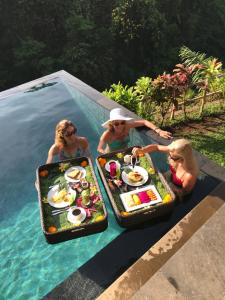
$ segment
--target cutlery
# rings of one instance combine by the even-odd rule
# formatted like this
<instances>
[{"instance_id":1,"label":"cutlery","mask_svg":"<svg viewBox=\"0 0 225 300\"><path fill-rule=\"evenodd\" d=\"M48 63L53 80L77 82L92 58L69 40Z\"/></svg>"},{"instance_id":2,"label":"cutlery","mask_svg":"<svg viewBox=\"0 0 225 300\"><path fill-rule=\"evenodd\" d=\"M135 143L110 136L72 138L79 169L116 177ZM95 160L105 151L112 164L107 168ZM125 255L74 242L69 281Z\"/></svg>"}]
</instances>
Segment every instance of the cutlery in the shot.
<instances>
[{"instance_id":1,"label":"cutlery","mask_svg":"<svg viewBox=\"0 0 225 300\"><path fill-rule=\"evenodd\" d=\"M53 212L52 215L53 216L61 214L68 211L69 209L68 207L68 209L60 211Z\"/></svg>"},{"instance_id":2,"label":"cutlery","mask_svg":"<svg viewBox=\"0 0 225 300\"><path fill-rule=\"evenodd\" d=\"M68 208L57 209L52 211L52 214L56 213L65 212L63 211L67 211L72 207L66 207Z\"/></svg>"}]
</instances>

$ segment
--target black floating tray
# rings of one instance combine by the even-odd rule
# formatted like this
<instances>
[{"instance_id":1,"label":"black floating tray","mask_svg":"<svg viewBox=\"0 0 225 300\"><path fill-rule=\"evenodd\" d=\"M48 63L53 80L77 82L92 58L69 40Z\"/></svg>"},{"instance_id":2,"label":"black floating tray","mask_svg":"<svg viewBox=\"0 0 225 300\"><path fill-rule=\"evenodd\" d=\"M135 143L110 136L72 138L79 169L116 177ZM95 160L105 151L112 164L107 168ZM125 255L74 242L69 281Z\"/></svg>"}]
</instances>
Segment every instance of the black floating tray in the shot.
<instances>
[{"instance_id":1,"label":"black floating tray","mask_svg":"<svg viewBox=\"0 0 225 300\"><path fill-rule=\"evenodd\" d=\"M39 166L36 171L38 197L39 201L41 225L43 232L48 243L56 243L103 231L108 227L107 212L93 168L92 160L88 157L78 157L80 158L71 159L63 161ZM67 211L57 216L52 216L52 212L55 208L48 203L47 196L51 186L53 186L61 177L63 180L66 169L74 166L83 166L86 171L86 176L85 178L88 182L93 194L98 197L97 203L91 202L90 215L79 225L72 224L67 219ZM81 199L81 191L77 191L77 194L75 200L72 204L73 206L78 204L78 199Z\"/></svg>"},{"instance_id":2,"label":"black floating tray","mask_svg":"<svg viewBox=\"0 0 225 300\"><path fill-rule=\"evenodd\" d=\"M127 154L131 154L133 147L130 147L123 151L116 151L106 154L101 155L96 158L96 163L103 183L107 193L113 209L115 215L118 223L123 227L129 228L141 223L145 222L154 218L160 217L169 214L173 210L175 201L175 194L171 189L169 185L162 174L154 167L153 163L149 154L145 154L145 155L139 158L139 165L148 171L149 177L148 181L143 185L139 187L140 189L146 187L150 184L153 184L156 188L163 201L154 205L150 205L139 209L127 212L125 209L120 197L120 194L126 192L125 187L129 193L129 191L136 189L136 187L131 187L126 185L119 188L114 184L110 184L110 174L106 170L104 164L110 160L118 160L123 167L124 161L123 157ZM166 202L165 198L169 196L170 200ZM121 174L120 177L121 180Z\"/></svg>"}]
</instances>

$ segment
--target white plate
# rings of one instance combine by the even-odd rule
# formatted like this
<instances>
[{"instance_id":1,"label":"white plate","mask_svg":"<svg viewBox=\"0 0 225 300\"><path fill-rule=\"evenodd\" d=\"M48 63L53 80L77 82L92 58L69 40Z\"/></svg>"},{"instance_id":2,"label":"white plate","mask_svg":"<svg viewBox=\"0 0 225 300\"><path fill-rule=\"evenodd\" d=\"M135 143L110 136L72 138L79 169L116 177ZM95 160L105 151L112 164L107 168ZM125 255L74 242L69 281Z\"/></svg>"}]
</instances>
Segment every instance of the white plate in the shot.
<instances>
[{"instance_id":1,"label":"white plate","mask_svg":"<svg viewBox=\"0 0 225 300\"><path fill-rule=\"evenodd\" d=\"M83 167L79 166L74 166L70 168L65 172L64 176L65 178L68 182L79 182L80 180L80 179L84 178L85 178L86 174L86 170ZM81 170L79 171L83 173L81 178L79 179L74 179L71 178L67 175L74 170L75 169Z\"/></svg>"},{"instance_id":2,"label":"white plate","mask_svg":"<svg viewBox=\"0 0 225 300\"><path fill-rule=\"evenodd\" d=\"M137 189L136 190L121 194L120 193L120 197L124 206L124 207L127 212L139 209L144 207L149 206L162 202L162 199L157 190L155 186L153 185L148 185L143 188ZM128 206L128 205L126 197L127 195L131 195L136 194L138 195L138 193L143 191L147 191L151 189L157 198L157 200L151 200L151 201L147 203L143 203L138 205L132 206Z\"/></svg>"},{"instance_id":3,"label":"white plate","mask_svg":"<svg viewBox=\"0 0 225 300\"><path fill-rule=\"evenodd\" d=\"M112 160L108 161L105 165L105 167L106 171L110 172L110 164L111 162L115 162L118 169L120 169L120 165L121 166L119 162L116 160Z\"/></svg>"},{"instance_id":4,"label":"white plate","mask_svg":"<svg viewBox=\"0 0 225 300\"><path fill-rule=\"evenodd\" d=\"M63 208L70 205L70 203L68 202L63 201L59 202L54 202L53 203L52 198L57 192L58 194L58 189L59 185L54 185L49 191L47 196L47 200L50 205L56 208ZM76 195L76 191L71 188L68 189L68 194L74 195L73 196L75 201Z\"/></svg>"},{"instance_id":5,"label":"white plate","mask_svg":"<svg viewBox=\"0 0 225 300\"><path fill-rule=\"evenodd\" d=\"M74 224L75 224L79 225L81 222L85 220L86 216L86 211L81 207L72 206L74 207L68 211L70 212L68 212L67 217L68 221ZM72 213L73 210L76 209L76 208L81 210L81 215L82 213L81 219L77 220L76 218Z\"/></svg>"},{"instance_id":6,"label":"white plate","mask_svg":"<svg viewBox=\"0 0 225 300\"><path fill-rule=\"evenodd\" d=\"M143 168L139 166L135 166L133 170L133 168L131 168L132 171L136 171L142 175L143 177L142 181L138 182L133 182L129 180L128 175L124 170L121 175L122 176L122 180L127 184L131 186L140 186L146 183L148 179L148 172Z\"/></svg>"}]
</instances>

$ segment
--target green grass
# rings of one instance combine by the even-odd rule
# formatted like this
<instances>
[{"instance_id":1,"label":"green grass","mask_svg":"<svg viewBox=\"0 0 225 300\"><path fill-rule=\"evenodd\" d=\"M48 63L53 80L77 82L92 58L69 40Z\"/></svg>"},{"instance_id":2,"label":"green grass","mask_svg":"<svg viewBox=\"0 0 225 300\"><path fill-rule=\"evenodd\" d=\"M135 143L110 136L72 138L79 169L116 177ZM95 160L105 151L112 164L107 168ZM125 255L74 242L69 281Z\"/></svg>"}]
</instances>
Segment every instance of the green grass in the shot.
<instances>
[{"instance_id":1,"label":"green grass","mask_svg":"<svg viewBox=\"0 0 225 300\"><path fill-rule=\"evenodd\" d=\"M200 133L193 133L193 134L182 132L182 136L192 141L193 148L206 156L218 164L223 167L225 167L225 124L222 124L220 128L217 128L216 132L211 132L209 131L204 134ZM178 135L181 136L181 134Z\"/></svg>"}]
</instances>

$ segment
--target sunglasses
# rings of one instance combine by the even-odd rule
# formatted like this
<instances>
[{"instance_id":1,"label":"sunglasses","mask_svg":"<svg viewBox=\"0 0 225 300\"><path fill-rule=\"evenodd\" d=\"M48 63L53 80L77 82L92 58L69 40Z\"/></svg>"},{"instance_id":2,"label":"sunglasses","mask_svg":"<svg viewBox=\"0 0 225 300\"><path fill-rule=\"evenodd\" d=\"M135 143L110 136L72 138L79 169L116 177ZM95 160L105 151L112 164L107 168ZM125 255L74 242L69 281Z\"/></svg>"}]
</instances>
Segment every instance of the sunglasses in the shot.
<instances>
[{"instance_id":1,"label":"sunglasses","mask_svg":"<svg viewBox=\"0 0 225 300\"><path fill-rule=\"evenodd\" d=\"M170 155L169 154L169 158L174 161L178 161L179 160L183 158L181 157L173 157Z\"/></svg>"},{"instance_id":2,"label":"sunglasses","mask_svg":"<svg viewBox=\"0 0 225 300\"><path fill-rule=\"evenodd\" d=\"M125 121L120 121L122 122L115 122L114 121L113 126L125 125Z\"/></svg>"},{"instance_id":3,"label":"sunglasses","mask_svg":"<svg viewBox=\"0 0 225 300\"><path fill-rule=\"evenodd\" d=\"M75 129L69 132L65 132L64 136L67 137L69 137L73 135L74 133L75 135Z\"/></svg>"}]
</instances>

